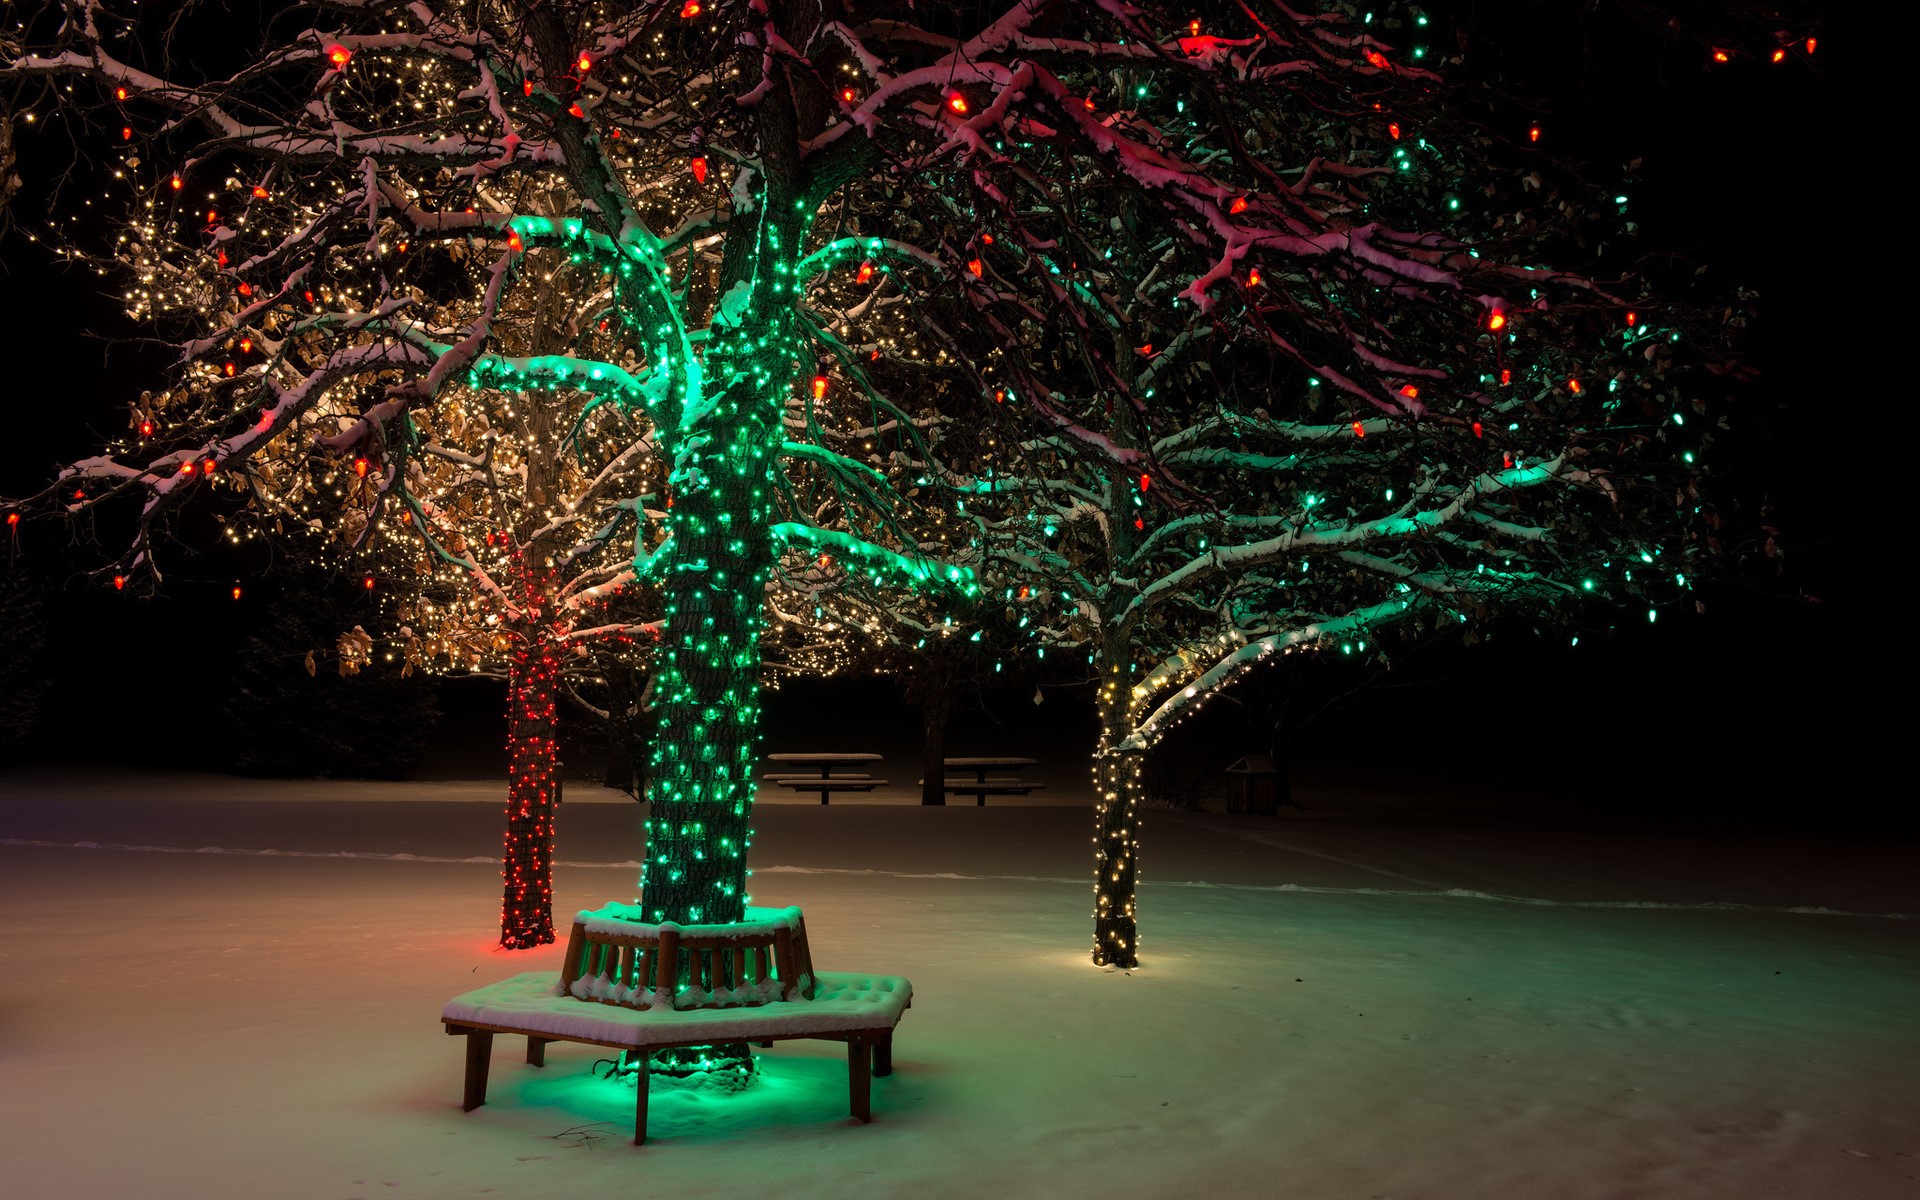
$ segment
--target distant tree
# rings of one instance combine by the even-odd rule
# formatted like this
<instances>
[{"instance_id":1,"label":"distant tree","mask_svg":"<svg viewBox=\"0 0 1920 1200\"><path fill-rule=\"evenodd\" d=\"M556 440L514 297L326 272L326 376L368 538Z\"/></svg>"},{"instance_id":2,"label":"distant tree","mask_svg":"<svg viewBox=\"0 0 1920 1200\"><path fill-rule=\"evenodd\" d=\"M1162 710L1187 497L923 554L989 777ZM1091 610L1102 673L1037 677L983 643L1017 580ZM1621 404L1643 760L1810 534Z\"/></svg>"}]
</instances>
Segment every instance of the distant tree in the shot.
<instances>
[{"instance_id":1,"label":"distant tree","mask_svg":"<svg viewBox=\"0 0 1920 1200\"><path fill-rule=\"evenodd\" d=\"M39 720L43 703L52 687L52 672L48 649L46 611L37 577L20 565L0 567L0 757L9 757L25 749Z\"/></svg>"},{"instance_id":2,"label":"distant tree","mask_svg":"<svg viewBox=\"0 0 1920 1200\"><path fill-rule=\"evenodd\" d=\"M285 777L400 778L420 760L439 715L432 678L407 669L405 663L375 653L373 639L358 622L369 615L370 605L354 596L354 580L331 583L308 576L289 581L269 603L259 629L246 639L238 659L222 716L232 733L232 767L241 773Z\"/></svg>"}]
</instances>

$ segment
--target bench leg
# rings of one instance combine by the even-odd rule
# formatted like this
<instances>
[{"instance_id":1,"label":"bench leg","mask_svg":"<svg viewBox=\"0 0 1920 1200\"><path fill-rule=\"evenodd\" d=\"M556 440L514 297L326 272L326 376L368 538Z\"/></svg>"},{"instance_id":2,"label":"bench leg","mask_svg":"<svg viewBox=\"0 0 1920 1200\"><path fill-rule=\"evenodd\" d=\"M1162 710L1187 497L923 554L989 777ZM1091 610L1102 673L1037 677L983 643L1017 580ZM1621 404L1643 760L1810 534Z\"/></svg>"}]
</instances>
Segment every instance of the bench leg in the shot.
<instances>
[{"instance_id":1,"label":"bench leg","mask_svg":"<svg viewBox=\"0 0 1920 1200\"><path fill-rule=\"evenodd\" d=\"M878 1077L889 1076L892 1072L891 1049L891 1035L889 1034L874 1043L872 1074Z\"/></svg>"},{"instance_id":2,"label":"bench leg","mask_svg":"<svg viewBox=\"0 0 1920 1200\"><path fill-rule=\"evenodd\" d=\"M870 1044L863 1041L848 1040L848 1047L850 1112L852 1116L864 1123L871 1123L871 1103Z\"/></svg>"},{"instance_id":3,"label":"bench leg","mask_svg":"<svg viewBox=\"0 0 1920 1200\"><path fill-rule=\"evenodd\" d=\"M634 1055L637 1060L635 1126L634 1145L645 1145L647 1124L650 1081L650 1055L644 1051L639 1051Z\"/></svg>"},{"instance_id":4,"label":"bench leg","mask_svg":"<svg viewBox=\"0 0 1920 1200\"><path fill-rule=\"evenodd\" d=\"M493 1035L492 1031L475 1029L467 1032L463 1111L470 1111L485 1104Z\"/></svg>"},{"instance_id":5,"label":"bench leg","mask_svg":"<svg viewBox=\"0 0 1920 1200\"><path fill-rule=\"evenodd\" d=\"M527 1040L526 1061L531 1066L544 1068L545 1064L545 1048L551 1039L545 1039L529 1036Z\"/></svg>"},{"instance_id":6,"label":"bench leg","mask_svg":"<svg viewBox=\"0 0 1920 1200\"><path fill-rule=\"evenodd\" d=\"M986 803L986 793L982 792L976 794L976 805L984 807Z\"/></svg>"}]
</instances>

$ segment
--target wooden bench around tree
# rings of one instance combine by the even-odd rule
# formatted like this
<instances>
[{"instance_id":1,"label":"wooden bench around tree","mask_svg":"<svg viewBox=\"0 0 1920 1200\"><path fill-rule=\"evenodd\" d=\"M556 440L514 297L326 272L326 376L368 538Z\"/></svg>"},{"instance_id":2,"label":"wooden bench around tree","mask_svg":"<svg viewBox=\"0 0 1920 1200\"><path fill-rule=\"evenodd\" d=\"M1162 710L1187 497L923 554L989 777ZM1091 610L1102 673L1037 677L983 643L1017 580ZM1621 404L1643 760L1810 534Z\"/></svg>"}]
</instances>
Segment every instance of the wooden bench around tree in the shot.
<instances>
[{"instance_id":1,"label":"wooden bench around tree","mask_svg":"<svg viewBox=\"0 0 1920 1200\"><path fill-rule=\"evenodd\" d=\"M871 1075L890 1075L892 1034L911 999L911 984L899 977L813 971L800 909L748 909L746 921L733 925L642 924L637 907L616 904L577 915L560 974L528 972L458 996L446 1004L441 1017L447 1033L467 1037L463 1111L485 1104L493 1036L499 1032L527 1037L527 1063L540 1068L548 1042L570 1041L628 1051L639 1064L634 1144L645 1143L649 1087L648 1052L676 1047L799 1039L843 1040L848 1047L850 1111L861 1122L871 1122Z\"/></svg>"}]
</instances>

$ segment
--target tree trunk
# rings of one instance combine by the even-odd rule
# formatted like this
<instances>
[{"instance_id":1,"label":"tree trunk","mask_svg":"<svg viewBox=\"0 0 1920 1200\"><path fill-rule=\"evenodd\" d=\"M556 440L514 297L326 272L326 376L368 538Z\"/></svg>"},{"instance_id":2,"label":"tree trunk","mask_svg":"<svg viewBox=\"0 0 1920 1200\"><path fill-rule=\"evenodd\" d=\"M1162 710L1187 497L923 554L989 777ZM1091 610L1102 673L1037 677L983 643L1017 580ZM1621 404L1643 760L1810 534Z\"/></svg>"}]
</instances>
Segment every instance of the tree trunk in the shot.
<instances>
[{"instance_id":1,"label":"tree trunk","mask_svg":"<svg viewBox=\"0 0 1920 1200\"><path fill-rule=\"evenodd\" d=\"M929 679L921 698L925 736L923 755L921 804L932 806L941 806L946 804L945 779L945 736L953 706L951 693L944 678Z\"/></svg>"},{"instance_id":2,"label":"tree trunk","mask_svg":"<svg viewBox=\"0 0 1920 1200\"><path fill-rule=\"evenodd\" d=\"M712 437L693 440L676 456L671 524L673 544L663 585L665 630L656 688L656 728L647 787L650 803L640 899L647 921L720 925L742 920L746 899L746 853L751 837L749 817L755 793L764 593L773 565L769 465L779 446L780 397L746 384L731 388L708 419ZM655 1052L654 1070L671 1075L707 1074L744 1083L752 1074L752 1056L744 1042ZM719 378L727 378L726 351L717 348L708 358Z\"/></svg>"},{"instance_id":3,"label":"tree trunk","mask_svg":"<svg viewBox=\"0 0 1920 1200\"><path fill-rule=\"evenodd\" d=\"M1284 703L1277 707L1271 730L1269 746L1269 756L1275 772L1276 805L1283 808L1299 807L1292 796L1290 773L1290 738L1286 723Z\"/></svg>"},{"instance_id":4,"label":"tree trunk","mask_svg":"<svg viewBox=\"0 0 1920 1200\"><path fill-rule=\"evenodd\" d=\"M1140 751L1118 749L1132 731L1130 649L1121 638L1119 647L1108 646L1096 704L1103 733L1093 763L1096 794L1096 852L1094 964L1130 968L1138 965L1135 898L1142 787Z\"/></svg>"},{"instance_id":5,"label":"tree trunk","mask_svg":"<svg viewBox=\"0 0 1920 1200\"><path fill-rule=\"evenodd\" d=\"M506 949L525 949L555 941L551 898L555 808L558 798L556 727L559 656L540 628L522 634L511 664L508 709L508 734L510 755L503 869L504 890L500 942Z\"/></svg>"}]
</instances>

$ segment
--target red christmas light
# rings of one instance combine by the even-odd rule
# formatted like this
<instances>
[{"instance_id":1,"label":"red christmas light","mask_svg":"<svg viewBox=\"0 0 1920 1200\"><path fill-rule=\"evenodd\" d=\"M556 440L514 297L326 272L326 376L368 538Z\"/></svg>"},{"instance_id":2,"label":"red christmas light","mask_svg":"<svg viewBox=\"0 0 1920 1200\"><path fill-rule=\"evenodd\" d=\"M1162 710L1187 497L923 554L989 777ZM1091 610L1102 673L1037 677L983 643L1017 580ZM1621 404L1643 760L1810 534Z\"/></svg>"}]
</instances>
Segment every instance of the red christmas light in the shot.
<instances>
[{"instance_id":1,"label":"red christmas light","mask_svg":"<svg viewBox=\"0 0 1920 1200\"><path fill-rule=\"evenodd\" d=\"M269 192L262 186L255 185L251 190L253 197L257 199L264 199L269 198Z\"/></svg>"},{"instance_id":2,"label":"red christmas light","mask_svg":"<svg viewBox=\"0 0 1920 1200\"><path fill-rule=\"evenodd\" d=\"M356 476L363 478L367 476L369 469L369 461L364 457L359 457L354 460L353 467Z\"/></svg>"},{"instance_id":3,"label":"red christmas light","mask_svg":"<svg viewBox=\"0 0 1920 1200\"><path fill-rule=\"evenodd\" d=\"M194 471L194 465L193 461L189 460L180 464L179 473L182 475L191 475Z\"/></svg>"},{"instance_id":4,"label":"red christmas light","mask_svg":"<svg viewBox=\"0 0 1920 1200\"><path fill-rule=\"evenodd\" d=\"M21 518L17 512L10 512L7 516L7 524L11 527L17 527Z\"/></svg>"},{"instance_id":5,"label":"red christmas light","mask_svg":"<svg viewBox=\"0 0 1920 1200\"><path fill-rule=\"evenodd\" d=\"M375 586L375 578L369 574L364 580L364 588L371 591Z\"/></svg>"},{"instance_id":6,"label":"red christmas light","mask_svg":"<svg viewBox=\"0 0 1920 1200\"><path fill-rule=\"evenodd\" d=\"M1579 379L1575 378L1568 380L1568 387L1571 393L1578 395L1582 392L1582 385Z\"/></svg>"},{"instance_id":7,"label":"red christmas light","mask_svg":"<svg viewBox=\"0 0 1920 1200\"><path fill-rule=\"evenodd\" d=\"M1249 269L1247 281L1247 286L1250 288L1261 286L1262 278L1257 268Z\"/></svg>"},{"instance_id":8,"label":"red christmas light","mask_svg":"<svg viewBox=\"0 0 1920 1200\"><path fill-rule=\"evenodd\" d=\"M327 54L328 60L337 68L342 68L349 62L353 53L341 45L334 45L329 48Z\"/></svg>"},{"instance_id":9,"label":"red christmas light","mask_svg":"<svg viewBox=\"0 0 1920 1200\"><path fill-rule=\"evenodd\" d=\"M206 458L201 465L202 473L207 476L211 476L215 472L216 466L216 460L212 458Z\"/></svg>"},{"instance_id":10,"label":"red christmas light","mask_svg":"<svg viewBox=\"0 0 1920 1200\"><path fill-rule=\"evenodd\" d=\"M1365 54L1365 59L1369 64L1377 69L1386 70L1390 65L1385 56L1376 50L1368 49Z\"/></svg>"},{"instance_id":11,"label":"red christmas light","mask_svg":"<svg viewBox=\"0 0 1920 1200\"><path fill-rule=\"evenodd\" d=\"M708 161L703 155L692 158L689 165L691 172L697 183L704 184L708 177Z\"/></svg>"},{"instance_id":12,"label":"red christmas light","mask_svg":"<svg viewBox=\"0 0 1920 1200\"><path fill-rule=\"evenodd\" d=\"M182 178L176 174L170 179L170 185L173 190L178 191L184 188L184 182Z\"/></svg>"},{"instance_id":13,"label":"red christmas light","mask_svg":"<svg viewBox=\"0 0 1920 1200\"><path fill-rule=\"evenodd\" d=\"M957 92L948 94L947 107L954 113L958 115L965 115L969 110L969 105L964 95Z\"/></svg>"},{"instance_id":14,"label":"red christmas light","mask_svg":"<svg viewBox=\"0 0 1920 1200\"><path fill-rule=\"evenodd\" d=\"M234 376L236 372L235 364L230 361L223 364L223 371L226 376L230 378Z\"/></svg>"},{"instance_id":15,"label":"red christmas light","mask_svg":"<svg viewBox=\"0 0 1920 1200\"><path fill-rule=\"evenodd\" d=\"M1511 384L1511 375L1512 373L1510 369L1501 369L1499 377L1499 381L1503 386Z\"/></svg>"},{"instance_id":16,"label":"red christmas light","mask_svg":"<svg viewBox=\"0 0 1920 1200\"><path fill-rule=\"evenodd\" d=\"M1817 44L1817 38L1810 37L1805 40L1805 51L1810 55L1815 52Z\"/></svg>"},{"instance_id":17,"label":"red christmas light","mask_svg":"<svg viewBox=\"0 0 1920 1200\"><path fill-rule=\"evenodd\" d=\"M1388 124L1388 131L1392 139L1398 140L1401 135L1400 127L1397 122Z\"/></svg>"},{"instance_id":18,"label":"red christmas light","mask_svg":"<svg viewBox=\"0 0 1920 1200\"><path fill-rule=\"evenodd\" d=\"M133 133L131 126L124 126L122 132L123 140L131 140Z\"/></svg>"},{"instance_id":19,"label":"red christmas light","mask_svg":"<svg viewBox=\"0 0 1920 1200\"><path fill-rule=\"evenodd\" d=\"M124 102L128 97L128 89L123 86L116 88L115 94L116 100Z\"/></svg>"},{"instance_id":20,"label":"red christmas light","mask_svg":"<svg viewBox=\"0 0 1920 1200\"><path fill-rule=\"evenodd\" d=\"M967 269L974 277L978 278L983 275L983 263L981 259L977 258L970 260L967 264Z\"/></svg>"},{"instance_id":21,"label":"red christmas light","mask_svg":"<svg viewBox=\"0 0 1920 1200\"><path fill-rule=\"evenodd\" d=\"M1538 143L1541 139L1542 131L1540 127L1536 125L1529 128L1528 135L1530 142Z\"/></svg>"},{"instance_id":22,"label":"red christmas light","mask_svg":"<svg viewBox=\"0 0 1920 1200\"><path fill-rule=\"evenodd\" d=\"M1712 56L1713 60L1717 63L1726 63L1730 61L1730 56L1727 51L1720 49L1714 49Z\"/></svg>"},{"instance_id":23,"label":"red christmas light","mask_svg":"<svg viewBox=\"0 0 1920 1200\"><path fill-rule=\"evenodd\" d=\"M1507 322L1505 313L1497 309L1490 312L1487 321L1487 327L1490 331L1497 332L1504 328Z\"/></svg>"},{"instance_id":24,"label":"red christmas light","mask_svg":"<svg viewBox=\"0 0 1920 1200\"><path fill-rule=\"evenodd\" d=\"M1356 438L1364 438L1366 434L1365 428L1363 423L1359 421L1355 421L1351 425L1352 430Z\"/></svg>"},{"instance_id":25,"label":"red christmas light","mask_svg":"<svg viewBox=\"0 0 1920 1200\"><path fill-rule=\"evenodd\" d=\"M1399 390L1399 394L1404 397L1411 399L1417 399L1419 395L1419 389L1416 385L1410 384L1405 384Z\"/></svg>"},{"instance_id":26,"label":"red christmas light","mask_svg":"<svg viewBox=\"0 0 1920 1200\"><path fill-rule=\"evenodd\" d=\"M1636 312L1630 311L1626 313L1625 322L1630 327L1637 324L1636 317Z\"/></svg>"},{"instance_id":27,"label":"red christmas light","mask_svg":"<svg viewBox=\"0 0 1920 1200\"><path fill-rule=\"evenodd\" d=\"M124 576L120 575L115 575L112 580L115 590L123 590L125 585L126 580Z\"/></svg>"},{"instance_id":28,"label":"red christmas light","mask_svg":"<svg viewBox=\"0 0 1920 1200\"><path fill-rule=\"evenodd\" d=\"M1774 64L1778 64L1784 61L1786 57L1786 51L1783 49L1777 49L1772 53L1771 60Z\"/></svg>"},{"instance_id":29,"label":"red christmas light","mask_svg":"<svg viewBox=\"0 0 1920 1200\"><path fill-rule=\"evenodd\" d=\"M532 96L534 89L534 83L529 79L523 81L523 95L528 97Z\"/></svg>"},{"instance_id":30,"label":"red christmas light","mask_svg":"<svg viewBox=\"0 0 1920 1200\"><path fill-rule=\"evenodd\" d=\"M1476 420L1471 423L1472 432L1475 438L1479 439L1483 437L1483 427L1482 422Z\"/></svg>"},{"instance_id":31,"label":"red christmas light","mask_svg":"<svg viewBox=\"0 0 1920 1200\"><path fill-rule=\"evenodd\" d=\"M817 401L823 399L827 393L830 381L826 375L817 374L811 378L811 395Z\"/></svg>"},{"instance_id":32,"label":"red christmas light","mask_svg":"<svg viewBox=\"0 0 1920 1200\"><path fill-rule=\"evenodd\" d=\"M589 72L592 66L592 59L588 54L583 52L579 57L576 65L579 72L584 75Z\"/></svg>"},{"instance_id":33,"label":"red christmas light","mask_svg":"<svg viewBox=\"0 0 1920 1200\"><path fill-rule=\"evenodd\" d=\"M1248 200L1243 196L1237 196L1229 203L1229 214L1237 214L1246 211L1249 206Z\"/></svg>"},{"instance_id":34,"label":"red christmas light","mask_svg":"<svg viewBox=\"0 0 1920 1200\"><path fill-rule=\"evenodd\" d=\"M249 296L253 293L253 289L250 283L243 281L238 284L237 290L241 296Z\"/></svg>"},{"instance_id":35,"label":"red christmas light","mask_svg":"<svg viewBox=\"0 0 1920 1200\"><path fill-rule=\"evenodd\" d=\"M1005 388L995 389L994 395L994 399L997 404L1004 404L1007 394Z\"/></svg>"},{"instance_id":36,"label":"red christmas light","mask_svg":"<svg viewBox=\"0 0 1920 1200\"><path fill-rule=\"evenodd\" d=\"M699 0L687 0L680 11L680 18L685 19L692 19L698 16L703 11L703 7Z\"/></svg>"},{"instance_id":37,"label":"red christmas light","mask_svg":"<svg viewBox=\"0 0 1920 1200\"><path fill-rule=\"evenodd\" d=\"M1143 474L1139 476L1139 489L1143 494L1149 490L1151 482L1151 476L1147 474Z\"/></svg>"},{"instance_id":38,"label":"red christmas light","mask_svg":"<svg viewBox=\"0 0 1920 1200\"><path fill-rule=\"evenodd\" d=\"M860 264L856 274L856 282L863 284L870 282L873 276L875 268L873 263L869 261Z\"/></svg>"},{"instance_id":39,"label":"red christmas light","mask_svg":"<svg viewBox=\"0 0 1920 1200\"><path fill-rule=\"evenodd\" d=\"M578 119L584 119L586 115L585 110L577 103L571 103L568 110L569 114Z\"/></svg>"},{"instance_id":40,"label":"red christmas light","mask_svg":"<svg viewBox=\"0 0 1920 1200\"><path fill-rule=\"evenodd\" d=\"M508 230L507 244L510 250L518 252L524 249L524 245L521 237L516 230Z\"/></svg>"},{"instance_id":41,"label":"red christmas light","mask_svg":"<svg viewBox=\"0 0 1920 1200\"><path fill-rule=\"evenodd\" d=\"M243 594L241 586L237 585L232 586L231 593L232 599L236 601L240 600Z\"/></svg>"},{"instance_id":42,"label":"red christmas light","mask_svg":"<svg viewBox=\"0 0 1920 1200\"><path fill-rule=\"evenodd\" d=\"M843 102L851 104L856 101L858 94L854 88L850 87L842 88L841 95Z\"/></svg>"},{"instance_id":43,"label":"red christmas light","mask_svg":"<svg viewBox=\"0 0 1920 1200\"><path fill-rule=\"evenodd\" d=\"M140 435L144 438L152 435L154 428L153 424L151 420L143 420L140 424L139 429Z\"/></svg>"}]
</instances>

